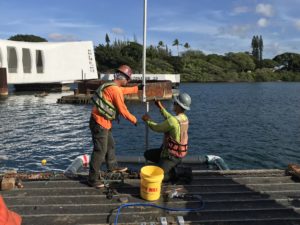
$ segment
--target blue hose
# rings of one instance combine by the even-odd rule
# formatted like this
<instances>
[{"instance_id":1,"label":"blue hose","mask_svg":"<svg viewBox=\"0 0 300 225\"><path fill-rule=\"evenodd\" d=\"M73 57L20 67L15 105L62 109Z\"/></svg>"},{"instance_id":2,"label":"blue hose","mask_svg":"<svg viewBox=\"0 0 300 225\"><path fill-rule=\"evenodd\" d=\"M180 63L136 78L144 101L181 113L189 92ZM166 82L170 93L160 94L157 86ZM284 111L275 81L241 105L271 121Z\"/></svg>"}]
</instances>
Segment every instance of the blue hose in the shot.
<instances>
[{"instance_id":1,"label":"blue hose","mask_svg":"<svg viewBox=\"0 0 300 225\"><path fill-rule=\"evenodd\" d=\"M172 208L161 206L151 203L126 203L119 206L118 209L114 223L114 225L117 225L118 221L118 219L121 209L124 208L132 206L144 206L157 208L162 209L169 211L175 211L190 212L194 212L202 210L204 207L204 203L202 200L202 204L201 207L197 208Z\"/></svg>"}]
</instances>

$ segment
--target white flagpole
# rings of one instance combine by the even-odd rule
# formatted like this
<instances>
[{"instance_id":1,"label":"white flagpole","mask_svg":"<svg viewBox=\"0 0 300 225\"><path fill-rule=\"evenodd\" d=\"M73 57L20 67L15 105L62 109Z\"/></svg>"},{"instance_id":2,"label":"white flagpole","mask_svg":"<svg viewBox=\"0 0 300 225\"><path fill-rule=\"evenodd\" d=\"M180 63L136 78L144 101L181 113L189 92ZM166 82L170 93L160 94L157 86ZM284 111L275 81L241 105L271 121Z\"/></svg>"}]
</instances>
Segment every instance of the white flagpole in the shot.
<instances>
[{"instance_id":1,"label":"white flagpole","mask_svg":"<svg viewBox=\"0 0 300 225\"><path fill-rule=\"evenodd\" d=\"M143 90L142 101L146 103L146 111L148 114L149 110L149 102L147 102L146 95L146 58L146 43L147 25L147 0L144 0L144 18L143 35L143 72L142 76L143 80L142 79L143 85ZM145 145L146 151L148 148L148 126L146 126L146 133L145 131L146 141Z\"/></svg>"}]
</instances>

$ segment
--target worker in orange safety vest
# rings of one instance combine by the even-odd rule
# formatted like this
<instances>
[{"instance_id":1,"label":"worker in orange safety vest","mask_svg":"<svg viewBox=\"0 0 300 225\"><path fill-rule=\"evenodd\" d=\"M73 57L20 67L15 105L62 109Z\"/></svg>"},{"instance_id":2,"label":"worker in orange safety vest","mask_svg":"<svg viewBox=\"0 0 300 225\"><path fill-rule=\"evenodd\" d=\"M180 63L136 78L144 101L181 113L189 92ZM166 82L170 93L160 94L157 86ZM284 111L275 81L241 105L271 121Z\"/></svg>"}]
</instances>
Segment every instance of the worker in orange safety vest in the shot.
<instances>
[{"instance_id":1,"label":"worker in orange safety vest","mask_svg":"<svg viewBox=\"0 0 300 225\"><path fill-rule=\"evenodd\" d=\"M99 175L99 171L103 162L105 162L108 170L114 172L123 172L127 170L127 168L118 166L115 154L115 143L112 134L112 121L118 119L118 115L120 115L136 126L137 124L137 118L129 112L124 102L124 95L137 93L141 88L137 86L129 87L125 87L130 80L131 79L132 71L130 67L126 65L122 65L115 71L115 78L113 81L102 84L95 92L92 98L92 102L94 103L89 124L92 135L93 143L94 146L89 165L90 165L88 181L89 186L100 188L104 187L103 179Z\"/></svg>"}]
</instances>

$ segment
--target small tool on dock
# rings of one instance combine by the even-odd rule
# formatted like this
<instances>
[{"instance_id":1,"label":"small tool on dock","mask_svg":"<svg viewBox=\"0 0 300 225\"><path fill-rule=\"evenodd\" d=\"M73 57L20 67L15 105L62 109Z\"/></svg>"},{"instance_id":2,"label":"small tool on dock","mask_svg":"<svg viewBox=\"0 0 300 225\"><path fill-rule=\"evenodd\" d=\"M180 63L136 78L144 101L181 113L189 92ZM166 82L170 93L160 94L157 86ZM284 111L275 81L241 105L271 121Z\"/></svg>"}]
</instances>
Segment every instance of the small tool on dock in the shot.
<instances>
[{"instance_id":1,"label":"small tool on dock","mask_svg":"<svg viewBox=\"0 0 300 225\"><path fill-rule=\"evenodd\" d=\"M108 185L105 186L106 190L103 192L106 194L106 198L109 199L111 199L115 196L113 195L118 195L118 194L117 190L113 188Z\"/></svg>"},{"instance_id":2,"label":"small tool on dock","mask_svg":"<svg viewBox=\"0 0 300 225\"><path fill-rule=\"evenodd\" d=\"M126 196L124 197L120 197L119 200L121 203L127 203L128 202L128 198Z\"/></svg>"}]
</instances>

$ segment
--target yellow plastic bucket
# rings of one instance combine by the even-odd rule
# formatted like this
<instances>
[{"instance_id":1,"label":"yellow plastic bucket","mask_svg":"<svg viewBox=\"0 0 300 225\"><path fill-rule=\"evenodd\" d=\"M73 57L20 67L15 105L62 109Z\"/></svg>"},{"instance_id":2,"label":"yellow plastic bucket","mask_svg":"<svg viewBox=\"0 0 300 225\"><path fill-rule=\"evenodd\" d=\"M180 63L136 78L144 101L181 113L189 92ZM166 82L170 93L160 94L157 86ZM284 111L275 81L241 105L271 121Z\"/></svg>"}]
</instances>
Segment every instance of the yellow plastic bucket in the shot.
<instances>
[{"instance_id":1,"label":"yellow plastic bucket","mask_svg":"<svg viewBox=\"0 0 300 225\"><path fill-rule=\"evenodd\" d=\"M159 199L160 198L161 186L162 181L164 177L164 171L160 167L154 166L145 166L141 168L140 175L141 179L140 190L140 194L142 198L148 201L154 201Z\"/></svg>"}]
</instances>

